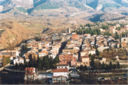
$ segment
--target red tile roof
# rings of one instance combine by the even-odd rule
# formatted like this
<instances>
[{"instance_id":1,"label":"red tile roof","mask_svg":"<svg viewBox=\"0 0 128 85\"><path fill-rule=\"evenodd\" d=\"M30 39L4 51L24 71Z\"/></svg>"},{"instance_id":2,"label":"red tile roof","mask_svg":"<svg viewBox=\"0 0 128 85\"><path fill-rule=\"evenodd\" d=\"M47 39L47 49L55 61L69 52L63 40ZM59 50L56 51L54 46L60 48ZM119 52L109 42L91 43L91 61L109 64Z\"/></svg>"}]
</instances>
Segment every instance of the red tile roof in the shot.
<instances>
[{"instance_id":1,"label":"red tile roof","mask_svg":"<svg viewBox=\"0 0 128 85\"><path fill-rule=\"evenodd\" d=\"M30 74L30 75L34 74L35 68L33 67L29 67L25 68L25 74Z\"/></svg>"},{"instance_id":2,"label":"red tile roof","mask_svg":"<svg viewBox=\"0 0 128 85\"><path fill-rule=\"evenodd\" d=\"M65 55L60 55L59 58L60 61L64 61L69 62L73 59L73 55L67 54L63 54Z\"/></svg>"},{"instance_id":3,"label":"red tile roof","mask_svg":"<svg viewBox=\"0 0 128 85\"><path fill-rule=\"evenodd\" d=\"M68 69L66 68L64 69L53 69L52 72L68 72Z\"/></svg>"},{"instance_id":4,"label":"red tile roof","mask_svg":"<svg viewBox=\"0 0 128 85\"><path fill-rule=\"evenodd\" d=\"M62 61L58 63L57 66L68 66L68 62L64 61Z\"/></svg>"},{"instance_id":5,"label":"red tile roof","mask_svg":"<svg viewBox=\"0 0 128 85\"><path fill-rule=\"evenodd\" d=\"M72 39L79 39L79 35L76 34L72 34Z\"/></svg>"},{"instance_id":6,"label":"red tile roof","mask_svg":"<svg viewBox=\"0 0 128 85\"><path fill-rule=\"evenodd\" d=\"M83 56L80 58L89 58L89 56Z\"/></svg>"}]
</instances>

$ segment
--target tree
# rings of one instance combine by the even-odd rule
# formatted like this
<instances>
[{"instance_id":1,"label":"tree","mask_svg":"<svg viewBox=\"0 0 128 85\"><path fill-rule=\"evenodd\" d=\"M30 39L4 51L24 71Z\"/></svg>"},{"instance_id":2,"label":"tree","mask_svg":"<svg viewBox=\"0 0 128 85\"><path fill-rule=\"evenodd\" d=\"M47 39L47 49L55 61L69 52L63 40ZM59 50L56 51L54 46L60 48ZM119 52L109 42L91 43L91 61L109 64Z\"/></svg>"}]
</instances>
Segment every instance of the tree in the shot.
<instances>
[{"instance_id":1,"label":"tree","mask_svg":"<svg viewBox=\"0 0 128 85\"><path fill-rule=\"evenodd\" d=\"M49 69L50 67L49 57L47 56L46 55L43 59L43 60L42 64L43 62L42 66L43 64L43 69Z\"/></svg>"},{"instance_id":2,"label":"tree","mask_svg":"<svg viewBox=\"0 0 128 85\"><path fill-rule=\"evenodd\" d=\"M38 60L38 69L41 70L42 68L42 59L40 57Z\"/></svg>"},{"instance_id":3,"label":"tree","mask_svg":"<svg viewBox=\"0 0 128 85\"><path fill-rule=\"evenodd\" d=\"M104 32L104 35L109 36L111 36L111 33L107 32Z\"/></svg>"},{"instance_id":4,"label":"tree","mask_svg":"<svg viewBox=\"0 0 128 85\"><path fill-rule=\"evenodd\" d=\"M94 47L95 48L97 48L96 43L97 45L97 38L95 36Z\"/></svg>"},{"instance_id":5,"label":"tree","mask_svg":"<svg viewBox=\"0 0 128 85\"><path fill-rule=\"evenodd\" d=\"M101 69L105 69L106 67L106 66L103 62L101 65Z\"/></svg>"},{"instance_id":6,"label":"tree","mask_svg":"<svg viewBox=\"0 0 128 85\"><path fill-rule=\"evenodd\" d=\"M107 29L109 28L108 25L102 25L102 29L108 30Z\"/></svg>"},{"instance_id":7,"label":"tree","mask_svg":"<svg viewBox=\"0 0 128 85\"><path fill-rule=\"evenodd\" d=\"M116 30L120 30L122 28L118 27L117 26Z\"/></svg>"},{"instance_id":8,"label":"tree","mask_svg":"<svg viewBox=\"0 0 128 85\"><path fill-rule=\"evenodd\" d=\"M108 70L111 70L113 67L112 62L110 61Z\"/></svg>"},{"instance_id":9,"label":"tree","mask_svg":"<svg viewBox=\"0 0 128 85\"><path fill-rule=\"evenodd\" d=\"M119 39L120 37L117 32L116 32L114 36L115 39Z\"/></svg>"},{"instance_id":10,"label":"tree","mask_svg":"<svg viewBox=\"0 0 128 85\"><path fill-rule=\"evenodd\" d=\"M84 71L87 70L87 66L80 65L77 69L82 70L80 71Z\"/></svg>"},{"instance_id":11,"label":"tree","mask_svg":"<svg viewBox=\"0 0 128 85\"><path fill-rule=\"evenodd\" d=\"M100 53L96 47L96 55L99 56L100 54Z\"/></svg>"},{"instance_id":12,"label":"tree","mask_svg":"<svg viewBox=\"0 0 128 85\"><path fill-rule=\"evenodd\" d=\"M95 57L91 55L91 60L90 65L93 70L95 67L94 58Z\"/></svg>"},{"instance_id":13,"label":"tree","mask_svg":"<svg viewBox=\"0 0 128 85\"><path fill-rule=\"evenodd\" d=\"M20 70L24 70L25 68L24 64L19 64L18 66Z\"/></svg>"},{"instance_id":14,"label":"tree","mask_svg":"<svg viewBox=\"0 0 128 85\"><path fill-rule=\"evenodd\" d=\"M58 56L53 60L54 64L60 63L59 62L59 57Z\"/></svg>"},{"instance_id":15,"label":"tree","mask_svg":"<svg viewBox=\"0 0 128 85\"><path fill-rule=\"evenodd\" d=\"M116 68L120 68L120 64L121 63L117 62Z\"/></svg>"},{"instance_id":16,"label":"tree","mask_svg":"<svg viewBox=\"0 0 128 85\"><path fill-rule=\"evenodd\" d=\"M20 56L21 56L29 50L26 44L24 45L22 45L21 48L20 52L21 52Z\"/></svg>"},{"instance_id":17,"label":"tree","mask_svg":"<svg viewBox=\"0 0 128 85\"><path fill-rule=\"evenodd\" d=\"M17 68L19 67L17 63L16 63L14 67L15 69L19 69Z\"/></svg>"},{"instance_id":18,"label":"tree","mask_svg":"<svg viewBox=\"0 0 128 85\"><path fill-rule=\"evenodd\" d=\"M91 27L91 24L86 24L87 27Z\"/></svg>"},{"instance_id":19,"label":"tree","mask_svg":"<svg viewBox=\"0 0 128 85\"><path fill-rule=\"evenodd\" d=\"M50 58L52 57L46 56L42 58L39 58L38 61L38 69L40 70L44 69L44 70L52 68L55 68L57 63L59 62L57 57L54 59Z\"/></svg>"}]
</instances>

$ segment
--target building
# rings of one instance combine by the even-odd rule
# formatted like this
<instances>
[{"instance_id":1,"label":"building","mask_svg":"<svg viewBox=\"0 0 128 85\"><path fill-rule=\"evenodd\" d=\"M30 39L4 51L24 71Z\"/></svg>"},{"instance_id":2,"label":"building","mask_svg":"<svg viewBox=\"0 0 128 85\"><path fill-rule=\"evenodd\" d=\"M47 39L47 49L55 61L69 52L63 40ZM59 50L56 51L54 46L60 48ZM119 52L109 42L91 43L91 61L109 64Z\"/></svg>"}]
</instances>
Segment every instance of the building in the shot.
<instances>
[{"instance_id":1,"label":"building","mask_svg":"<svg viewBox=\"0 0 128 85\"><path fill-rule=\"evenodd\" d=\"M102 52L107 49L109 49L109 47L105 46L107 47L101 46L99 48L98 46L98 51Z\"/></svg>"},{"instance_id":2,"label":"building","mask_svg":"<svg viewBox=\"0 0 128 85\"><path fill-rule=\"evenodd\" d=\"M60 62L66 62L72 66L76 66L77 60L77 58L72 55L68 54L63 54L59 56L59 57Z\"/></svg>"},{"instance_id":3,"label":"building","mask_svg":"<svg viewBox=\"0 0 128 85\"><path fill-rule=\"evenodd\" d=\"M39 57L43 57L48 55L48 51L46 50L41 50L43 51L39 52Z\"/></svg>"},{"instance_id":4,"label":"building","mask_svg":"<svg viewBox=\"0 0 128 85\"><path fill-rule=\"evenodd\" d=\"M60 83L58 84L67 84L68 82L67 77L63 76L53 76L52 79L52 83L56 84Z\"/></svg>"},{"instance_id":5,"label":"building","mask_svg":"<svg viewBox=\"0 0 128 85\"><path fill-rule=\"evenodd\" d=\"M96 54L96 50L91 50L90 49L89 54L93 55Z\"/></svg>"},{"instance_id":6,"label":"building","mask_svg":"<svg viewBox=\"0 0 128 85\"><path fill-rule=\"evenodd\" d=\"M30 51L24 54L24 56L26 61L28 62L32 60L38 60L38 54L34 52Z\"/></svg>"},{"instance_id":7,"label":"building","mask_svg":"<svg viewBox=\"0 0 128 85\"><path fill-rule=\"evenodd\" d=\"M17 50L5 50L0 52L0 56L9 56L12 57L10 56L15 57L19 56L20 52Z\"/></svg>"},{"instance_id":8,"label":"building","mask_svg":"<svg viewBox=\"0 0 128 85\"><path fill-rule=\"evenodd\" d=\"M52 70L53 75L52 79L52 83L68 83L68 81L67 81L69 77L69 73L68 69L64 68L58 68L60 69L56 69Z\"/></svg>"},{"instance_id":9,"label":"building","mask_svg":"<svg viewBox=\"0 0 128 85\"><path fill-rule=\"evenodd\" d=\"M89 56L82 56L81 59L81 64L82 66L86 66L89 67L90 65L90 60Z\"/></svg>"},{"instance_id":10,"label":"building","mask_svg":"<svg viewBox=\"0 0 128 85\"><path fill-rule=\"evenodd\" d=\"M69 54L61 54L63 55L59 55L59 59L61 63L61 61L67 62L68 62L68 63L72 60L73 56Z\"/></svg>"},{"instance_id":11,"label":"building","mask_svg":"<svg viewBox=\"0 0 128 85\"><path fill-rule=\"evenodd\" d=\"M112 28L111 26L109 30L110 32L111 33L115 34L116 32L116 26L112 26Z\"/></svg>"},{"instance_id":12,"label":"building","mask_svg":"<svg viewBox=\"0 0 128 85\"><path fill-rule=\"evenodd\" d=\"M52 79L53 74L51 73L38 73L38 80L46 79L47 78Z\"/></svg>"},{"instance_id":13,"label":"building","mask_svg":"<svg viewBox=\"0 0 128 85\"><path fill-rule=\"evenodd\" d=\"M57 68L59 69L54 69L52 70L54 78L55 77L60 76L65 76L63 77L69 78L69 72L67 68Z\"/></svg>"},{"instance_id":14,"label":"building","mask_svg":"<svg viewBox=\"0 0 128 85\"><path fill-rule=\"evenodd\" d=\"M17 65L21 64L24 64L24 58L20 57L17 57L13 59L13 63L14 65L19 64Z\"/></svg>"},{"instance_id":15,"label":"building","mask_svg":"<svg viewBox=\"0 0 128 85\"><path fill-rule=\"evenodd\" d=\"M80 55L83 56L89 55L89 52L87 51L82 51L81 50Z\"/></svg>"},{"instance_id":16,"label":"building","mask_svg":"<svg viewBox=\"0 0 128 85\"><path fill-rule=\"evenodd\" d=\"M104 64L102 63L106 64L107 60L106 58L101 58L103 59L99 61L101 62L99 63Z\"/></svg>"},{"instance_id":17,"label":"building","mask_svg":"<svg viewBox=\"0 0 128 85\"><path fill-rule=\"evenodd\" d=\"M121 39L121 43L122 47L127 47L128 45L128 37L124 37L122 38Z\"/></svg>"},{"instance_id":18,"label":"building","mask_svg":"<svg viewBox=\"0 0 128 85\"><path fill-rule=\"evenodd\" d=\"M28 80L26 81L32 80L36 80L38 78L37 75L36 69L33 67L29 67L25 68L25 75L24 80Z\"/></svg>"},{"instance_id":19,"label":"building","mask_svg":"<svg viewBox=\"0 0 128 85\"><path fill-rule=\"evenodd\" d=\"M68 63L66 62L61 62L57 64L57 69L68 69L69 71L70 68Z\"/></svg>"},{"instance_id":20,"label":"building","mask_svg":"<svg viewBox=\"0 0 128 85\"><path fill-rule=\"evenodd\" d=\"M56 45L53 45L51 50L50 51L51 55L50 53L50 57L52 57L54 59L57 55L59 52L61 45L61 43L57 43Z\"/></svg>"},{"instance_id":21,"label":"building","mask_svg":"<svg viewBox=\"0 0 128 85\"><path fill-rule=\"evenodd\" d=\"M71 38L74 40L78 40L79 39L79 35L74 33L73 33Z\"/></svg>"},{"instance_id":22,"label":"building","mask_svg":"<svg viewBox=\"0 0 128 85\"><path fill-rule=\"evenodd\" d=\"M3 57L1 55L0 57L0 67L2 67L3 61Z\"/></svg>"}]
</instances>

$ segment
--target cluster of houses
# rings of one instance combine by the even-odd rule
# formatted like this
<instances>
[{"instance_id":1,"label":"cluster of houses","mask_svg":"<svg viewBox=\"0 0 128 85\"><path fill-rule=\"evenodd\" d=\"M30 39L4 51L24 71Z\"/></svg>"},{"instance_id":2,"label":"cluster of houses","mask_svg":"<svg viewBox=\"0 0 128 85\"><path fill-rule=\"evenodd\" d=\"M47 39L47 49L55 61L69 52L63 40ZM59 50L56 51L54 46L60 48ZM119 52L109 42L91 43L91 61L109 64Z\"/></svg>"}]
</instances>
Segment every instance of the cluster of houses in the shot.
<instances>
[{"instance_id":1,"label":"cluster of houses","mask_svg":"<svg viewBox=\"0 0 128 85\"><path fill-rule=\"evenodd\" d=\"M120 43L120 42L116 40L112 37L111 36L107 37L102 35L93 35L93 36L89 34L79 35L75 33L65 34L63 32L61 36L57 35L51 37L53 38L47 37L44 41L44 39L37 41L33 39L32 40L28 40L25 44L29 50L21 56L20 57L20 53L21 47L18 47L17 49L9 51L9 50L4 51L0 51L0 63L1 65L2 59L1 55L2 56L9 56L14 65L17 64L24 64L25 60L27 62L31 61L31 59L35 59L42 58L45 56L48 56L54 59L54 58L59 57L59 61L61 61L57 64L57 68L52 70L52 81L53 83L62 82L68 82L67 80L69 79L70 69L73 69L79 66L85 66L89 67L90 65L90 59L89 55L93 55L96 54L96 49L97 47L98 51L103 52L103 50L111 48L119 47ZM35 68L26 68L25 70L26 74L25 79L27 79L30 77L36 78L35 77L36 75L33 74L37 71L35 71ZM124 37L120 40L122 41L121 43L123 47L128 46L128 38L126 37ZM102 58L101 63L106 62L106 58ZM63 44L63 42L66 42L65 47L62 48ZM78 76L77 74L76 78ZM61 49L61 53L60 51ZM32 77L31 75L32 73Z\"/></svg>"},{"instance_id":2,"label":"cluster of houses","mask_svg":"<svg viewBox=\"0 0 128 85\"><path fill-rule=\"evenodd\" d=\"M128 29L128 25L124 25L122 28L120 24L116 24L116 25L110 27L109 29L110 33L115 34L117 32L119 34L120 34L127 31ZM121 29L118 29L119 28Z\"/></svg>"},{"instance_id":3,"label":"cluster of houses","mask_svg":"<svg viewBox=\"0 0 128 85\"><path fill-rule=\"evenodd\" d=\"M97 35L91 36L90 34L80 35L73 33L70 38L67 42L67 43L61 54L59 56L60 63L57 65L57 69L53 70L53 74L55 72L59 74L60 73L59 77L58 75L53 75L53 80L58 80L62 78L63 75L64 79L67 78L68 80L68 77L64 76L67 74L61 75L60 70L61 72L63 68L63 72L64 72L74 67L77 67L83 65L81 66L85 66L89 67L90 65L90 59L89 55L95 55L96 53L95 45L101 53L102 51L103 53L103 50L111 48L119 47L119 42L114 39L114 38L110 36L111 37L107 37L102 35L96 36ZM108 58L103 58L99 60L101 64L103 63L107 63L105 64L109 63L110 61L108 63L107 59ZM116 58L117 60L120 58ZM127 43L128 45L128 42L126 42ZM96 58L95 61L97 60Z\"/></svg>"},{"instance_id":4,"label":"cluster of houses","mask_svg":"<svg viewBox=\"0 0 128 85\"><path fill-rule=\"evenodd\" d=\"M26 53L25 56L29 54L29 53L33 53L41 58L42 57L47 56L48 55L54 59L57 55L61 46L61 42L57 41L59 42L45 41L40 41L38 42L34 40L32 41L30 43L30 40L27 44L27 47L31 49L31 50Z\"/></svg>"}]
</instances>

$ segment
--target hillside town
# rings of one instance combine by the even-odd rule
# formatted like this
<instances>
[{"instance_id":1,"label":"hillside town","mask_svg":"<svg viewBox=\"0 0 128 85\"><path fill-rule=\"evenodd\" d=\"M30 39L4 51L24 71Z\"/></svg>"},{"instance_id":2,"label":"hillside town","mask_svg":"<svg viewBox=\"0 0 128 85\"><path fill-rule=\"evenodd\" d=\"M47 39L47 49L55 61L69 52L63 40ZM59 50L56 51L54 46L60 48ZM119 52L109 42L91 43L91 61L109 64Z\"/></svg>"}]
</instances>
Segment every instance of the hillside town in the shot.
<instances>
[{"instance_id":1,"label":"hillside town","mask_svg":"<svg viewBox=\"0 0 128 85\"><path fill-rule=\"evenodd\" d=\"M85 74L89 75L90 73L89 72L97 73L114 72L124 73L123 75L127 73L126 71L128 64L127 59L128 61L128 34L124 34L126 35L120 37L119 35L124 32L127 32L128 28L128 25L124 26L121 30L121 26L118 24L115 25L108 28L104 27L104 29L100 29L101 34L100 32L99 35L97 30L95 34L94 32L93 34L89 32L87 34L87 29L91 29L88 25L78 28L78 30L73 30L69 29L64 32L60 33L53 33L49 35L44 33L43 33L39 39L30 39L23 42L18 46L11 50L9 49L0 51L0 65L1 67L6 66L8 63L10 67L5 69L7 70L19 72L24 72L24 80L27 81L32 81L44 79L48 79L46 83L55 83L53 84L61 83L65 83L67 84L73 82L84 82L79 78L83 78ZM111 77L101 77L97 76L97 81L107 81L112 80ZM128 77L128 76L124 77L125 76L116 76L115 80L116 79L127 81ZM108 30L109 28L110 36L106 29ZM104 35L104 33L108 33L108 34ZM119 34L116 36L114 35ZM121 70L123 69L124 71Z\"/></svg>"}]
</instances>

